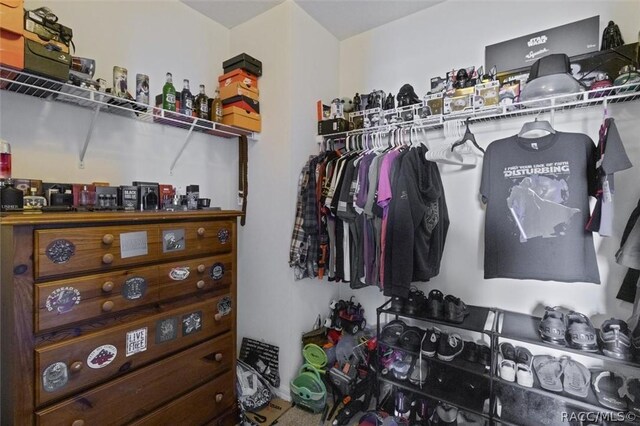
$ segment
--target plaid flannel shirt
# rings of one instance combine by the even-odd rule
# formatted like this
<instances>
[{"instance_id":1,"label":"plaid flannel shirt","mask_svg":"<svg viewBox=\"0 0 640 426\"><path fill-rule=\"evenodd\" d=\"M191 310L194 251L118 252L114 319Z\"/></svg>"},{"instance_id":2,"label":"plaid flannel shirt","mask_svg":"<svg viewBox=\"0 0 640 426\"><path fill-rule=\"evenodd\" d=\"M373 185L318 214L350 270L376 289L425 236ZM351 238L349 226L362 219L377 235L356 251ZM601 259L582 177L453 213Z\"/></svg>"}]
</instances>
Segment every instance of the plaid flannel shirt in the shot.
<instances>
[{"instance_id":1,"label":"plaid flannel shirt","mask_svg":"<svg viewBox=\"0 0 640 426\"><path fill-rule=\"evenodd\" d=\"M298 180L298 193L296 207L296 216L293 229L290 250L289 263L290 267L294 268L294 278L298 280L308 277L308 271L306 266L307 260L307 254L306 235L304 229L304 207L306 194L305 191L309 178L309 162L307 162L302 170Z\"/></svg>"}]
</instances>

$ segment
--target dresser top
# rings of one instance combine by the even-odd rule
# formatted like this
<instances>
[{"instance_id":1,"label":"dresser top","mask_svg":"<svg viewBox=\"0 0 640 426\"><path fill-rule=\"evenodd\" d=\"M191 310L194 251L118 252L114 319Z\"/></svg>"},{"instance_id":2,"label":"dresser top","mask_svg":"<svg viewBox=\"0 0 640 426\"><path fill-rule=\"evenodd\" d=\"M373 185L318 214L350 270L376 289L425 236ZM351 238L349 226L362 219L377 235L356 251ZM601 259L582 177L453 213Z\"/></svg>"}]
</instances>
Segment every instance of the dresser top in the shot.
<instances>
[{"instance_id":1,"label":"dresser top","mask_svg":"<svg viewBox=\"0 0 640 426\"><path fill-rule=\"evenodd\" d=\"M239 210L195 210L193 211L153 211L145 212L139 211L127 212L121 211L95 212L27 212L5 213L0 214L0 225L4 226L23 225L90 223L156 222L194 220L207 220L223 218L236 218L244 215Z\"/></svg>"}]
</instances>

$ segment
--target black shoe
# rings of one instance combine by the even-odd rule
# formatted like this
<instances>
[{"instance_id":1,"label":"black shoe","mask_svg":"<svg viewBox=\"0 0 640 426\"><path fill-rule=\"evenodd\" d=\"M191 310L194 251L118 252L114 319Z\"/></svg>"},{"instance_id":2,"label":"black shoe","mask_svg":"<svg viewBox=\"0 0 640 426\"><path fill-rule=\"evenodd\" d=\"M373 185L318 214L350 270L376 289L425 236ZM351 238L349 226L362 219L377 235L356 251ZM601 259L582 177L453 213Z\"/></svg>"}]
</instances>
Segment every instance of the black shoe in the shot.
<instances>
[{"instance_id":1,"label":"black shoe","mask_svg":"<svg viewBox=\"0 0 640 426\"><path fill-rule=\"evenodd\" d=\"M439 329L434 327L426 330L425 336L422 342L421 349L422 354L428 357L434 357L437 351L439 344L441 333Z\"/></svg>"},{"instance_id":2,"label":"black shoe","mask_svg":"<svg viewBox=\"0 0 640 426\"><path fill-rule=\"evenodd\" d=\"M491 367L491 351L490 347L483 344L479 344L478 346L477 344L478 358L479 362L483 365L488 369L492 368Z\"/></svg>"},{"instance_id":3,"label":"black shoe","mask_svg":"<svg viewBox=\"0 0 640 426\"><path fill-rule=\"evenodd\" d=\"M417 315L422 308L424 304L426 299L423 292L414 288L412 288L407 299L404 304L404 313L411 315Z\"/></svg>"},{"instance_id":4,"label":"black shoe","mask_svg":"<svg viewBox=\"0 0 640 426\"><path fill-rule=\"evenodd\" d=\"M459 324L463 322L466 315L470 314L465 303L460 300L460 298L457 298L451 295L447 295L444 299L444 320L450 322Z\"/></svg>"},{"instance_id":5,"label":"black shoe","mask_svg":"<svg viewBox=\"0 0 640 426\"><path fill-rule=\"evenodd\" d=\"M467 361L475 363L478 362L478 355L477 346L475 342L471 341L466 341L463 346L464 348L462 353L462 357Z\"/></svg>"},{"instance_id":6,"label":"black shoe","mask_svg":"<svg viewBox=\"0 0 640 426\"><path fill-rule=\"evenodd\" d=\"M422 340L424 334L423 330L417 327L407 327L405 331L399 336L398 345L402 348L408 351L417 353L420 349Z\"/></svg>"},{"instance_id":7,"label":"black shoe","mask_svg":"<svg viewBox=\"0 0 640 426\"><path fill-rule=\"evenodd\" d=\"M397 296L393 296L391 300L391 304L389 310L399 313L403 312L404 302L405 304L405 299L401 297Z\"/></svg>"},{"instance_id":8,"label":"black shoe","mask_svg":"<svg viewBox=\"0 0 640 426\"><path fill-rule=\"evenodd\" d=\"M625 360L631 360L631 340L626 322L612 318L604 322L598 334L598 339L604 355L613 358Z\"/></svg>"},{"instance_id":9,"label":"black shoe","mask_svg":"<svg viewBox=\"0 0 640 426\"><path fill-rule=\"evenodd\" d=\"M464 344L463 341L459 335L454 333L449 334L443 333L441 336L438 348L437 354L438 358L444 361L450 361L452 360L463 351Z\"/></svg>"},{"instance_id":10,"label":"black shoe","mask_svg":"<svg viewBox=\"0 0 640 426\"><path fill-rule=\"evenodd\" d=\"M596 337L596 331L589 318L584 314L577 312L570 312L565 316L566 320L566 337L565 339L568 347L589 352L598 352L598 345Z\"/></svg>"},{"instance_id":11,"label":"black shoe","mask_svg":"<svg viewBox=\"0 0 640 426\"><path fill-rule=\"evenodd\" d=\"M438 290L433 289L429 294L426 304L426 316L433 319L444 320L444 297L442 293Z\"/></svg>"},{"instance_id":12,"label":"black shoe","mask_svg":"<svg viewBox=\"0 0 640 426\"><path fill-rule=\"evenodd\" d=\"M398 345L398 341L401 335L403 334L407 327L403 321L399 320L393 320L386 324L383 328L380 333L380 342L383 343L394 346Z\"/></svg>"},{"instance_id":13,"label":"black shoe","mask_svg":"<svg viewBox=\"0 0 640 426\"><path fill-rule=\"evenodd\" d=\"M629 411L640 417L640 378L629 378L626 383L627 393L627 404Z\"/></svg>"},{"instance_id":14,"label":"black shoe","mask_svg":"<svg viewBox=\"0 0 640 426\"><path fill-rule=\"evenodd\" d=\"M400 389L396 389L394 412L395 416L402 418L408 419L411 413L411 403L412 403L410 395L405 391Z\"/></svg>"}]
</instances>

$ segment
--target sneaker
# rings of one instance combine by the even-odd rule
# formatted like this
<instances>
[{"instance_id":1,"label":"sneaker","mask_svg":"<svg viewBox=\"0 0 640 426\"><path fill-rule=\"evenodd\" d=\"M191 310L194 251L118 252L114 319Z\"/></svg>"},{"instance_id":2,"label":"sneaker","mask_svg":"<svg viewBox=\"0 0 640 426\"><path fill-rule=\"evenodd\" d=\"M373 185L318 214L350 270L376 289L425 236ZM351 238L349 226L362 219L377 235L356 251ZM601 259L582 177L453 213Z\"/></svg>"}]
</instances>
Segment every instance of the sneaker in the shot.
<instances>
[{"instance_id":1,"label":"sneaker","mask_svg":"<svg viewBox=\"0 0 640 426\"><path fill-rule=\"evenodd\" d=\"M472 341L466 341L463 346L464 346L463 353L462 351L462 356L466 361L475 363L478 362L478 350L476 343Z\"/></svg>"},{"instance_id":2,"label":"sneaker","mask_svg":"<svg viewBox=\"0 0 640 426\"><path fill-rule=\"evenodd\" d=\"M408 297L404 304L404 313L411 315L417 315L422 308L426 300L423 292L413 287L409 293Z\"/></svg>"},{"instance_id":3,"label":"sneaker","mask_svg":"<svg viewBox=\"0 0 640 426\"><path fill-rule=\"evenodd\" d=\"M411 413L411 398L407 392L396 388L394 415L401 418L408 419Z\"/></svg>"},{"instance_id":4,"label":"sneaker","mask_svg":"<svg viewBox=\"0 0 640 426\"><path fill-rule=\"evenodd\" d=\"M391 304L389 310L398 313L402 313L403 311L404 304L405 300L401 297L397 296L393 296L391 300Z\"/></svg>"},{"instance_id":5,"label":"sneaker","mask_svg":"<svg viewBox=\"0 0 640 426\"><path fill-rule=\"evenodd\" d=\"M596 331L589 318L584 314L576 312L571 312L566 315L566 341L568 347L589 352L598 352L598 345L596 337Z\"/></svg>"},{"instance_id":6,"label":"sneaker","mask_svg":"<svg viewBox=\"0 0 640 426\"><path fill-rule=\"evenodd\" d=\"M428 357L434 357L438 348L441 332L438 328L434 327L426 330L426 333L421 346L421 353Z\"/></svg>"},{"instance_id":7,"label":"sneaker","mask_svg":"<svg viewBox=\"0 0 640 426\"><path fill-rule=\"evenodd\" d=\"M460 298L457 298L451 295L447 295L444 299L444 320L450 322L459 324L464 321L465 316L469 314L468 308L465 303L460 300Z\"/></svg>"},{"instance_id":8,"label":"sneaker","mask_svg":"<svg viewBox=\"0 0 640 426\"><path fill-rule=\"evenodd\" d=\"M624 360L631 360L632 356L631 349L631 340L628 327L624 321L611 318L612 319L604 321L598 335L598 339L604 355L612 358Z\"/></svg>"},{"instance_id":9,"label":"sneaker","mask_svg":"<svg viewBox=\"0 0 640 426\"><path fill-rule=\"evenodd\" d=\"M486 370L491 368L491 350L489 346L482 344L478 344L477 347L478 355L478 359L481 364L485 366Z\"/></svg>"},{"instance_id":10,"label":"sneaker","mask_svg":"<svg viewBox=\"0 0 640 426\"><path fill-rule=\"evenodd\" d=\"M546 307L544 315L540 322L538 327L541 338L545 342L558 345L565 345L566 343L565 337L566 331L566 325L564 313L556 307Z\"/></svg>"},{"instance_id":11,"label":"sneaker","mask_svg":"<svg viewBox=\"0 0 640 426\"><path fill-rule=\"evenodd\" d=\"M433 289L429 294L426 303L426 316L433 319L444 320L444 295L438 290Z\"/></svg>"},{"instance_id":12,"label":"sneaker","mask_svg":"<svg viewBox=\"0 0 640 426\"><path fill-rule=\"evenodd\" d=\"M401 335L403 334L407 327L403 321L399 320L392 320L384 326L380 333L380 342L385 343L389 345L396 346Z\"/></svg>"},{"instance_id":13,"label":"sneaker","mask_svg":"<svg viewBox=\"0 0 640 426\"><path fill-rule=\"evenodd\" d=\"M405 354L401 358L397 359L390 365L389 369L395 378L399 380L406 380L409 374L413 361L413 356L409 354Z\"/></svg>"},{"instance_id":14,"label":"sneaker","mask_svg":"<svg viewBox=\"0 0 640 426\"><path fill-rule=\"evenodd\" d=\"M441 336L437 352L437 357L444 361L451 361L458 355L462 352L464 345L463 341L459 335L454 333L448 334L444 332Z\"/></svg>"},{"instance_id":15,"label":"sneaker","mask_svg":"<svg viewBox=\"0 0 640 426\"><path fill-rule=\"evenodd\" d=\"M453 426L457 424L458 409L456 407L440 402L436 409L437 422L435 424L442 425L446 425Z\"/></svg>"},{"instance_id":16,"label":"sneaker","mask_svg":"<svg viewBox=\"0 0 640 426\"><path fill-rule=\"evenodd\" d=\"M619 390L623 387L624 383L623 377L610 371L600 370L596 370L591 373L591 382L597 398L600 404L606 407L614 410L623 411L627 411L627 404L626 400L620 397Z\"/></svg>"},{"instance_id":17,"label":"sneaker","mask_svg":"<svg viewBox=\"0 0 640 426\"><path fill-rule=\"evenodd\" d=\"M409 382L415 385L421 386L425 384L428 374L428 364L426 360L421 358L417 358L414 363L412 367L411 371L409 375Z\"/></svg>"},{"instance_id":18,"label":"sneaker","mask_svg":"<svg viewBox=\"0 0 640 426\"><path fill-rule=\"evenodd\" d=\"M398 345L402 348L408 351L413 352L417 352L421 349L421 344L424 333L421 328L415 327L408 327L400 336L398 340Z\"/></svg>"}]
</instances>

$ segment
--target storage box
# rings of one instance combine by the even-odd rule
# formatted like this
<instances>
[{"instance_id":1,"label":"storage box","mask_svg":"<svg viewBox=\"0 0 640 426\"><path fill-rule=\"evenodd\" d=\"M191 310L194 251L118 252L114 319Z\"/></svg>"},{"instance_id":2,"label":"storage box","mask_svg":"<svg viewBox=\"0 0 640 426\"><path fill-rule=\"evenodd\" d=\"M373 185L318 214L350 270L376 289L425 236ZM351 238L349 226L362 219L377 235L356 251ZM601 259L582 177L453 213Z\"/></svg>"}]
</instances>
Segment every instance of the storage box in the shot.
<instances>
[{"instance_id":1,"label":"storage box","mask_svg":"<svg viewBox=\"0 0 640 426\"><path fill-rule=\"evenodd\" d=\"M23 36L0 28L0 65L7 66L21 71L24 67L25 51L25 42Z\"/></svg>"},{"instance_id":2,"label":"storage box","mask_svg":"<svg viewBox=\"0 0 640 426\"><path fill-rule=\"evenodd\" d=\"M23 0L0 0L0 28L18 35L22 35L24 27L23 21L24 11L24 7Z\"/></svg>"},{"instance_id":3,"label":"storage box","mask_svg":"<svg viewBox=\"0 0 640 426\"><path fill-rule=\"evenodd\" d=\"M71 56L65 53L49 50L44 46L29 39L25 39L25 48L24 69L32 73L44 76L56 80L66 82L68 78L71 61Z\"/></svg>"},{"instance_id":4,"label":"storage box","mask_svg":"<svg viewBox=\"0 0 640 426\"><path fill-rule=\"evenodd\" d=\"M475 92L476 96L474 100L474 108L477 109L487 107L497 106L500 102L499 92L500 86L499 81L492 81L485 83L475 85Z\"/></svg>"},{"instance_id":5,"label":"storage box","mask_svg":"<svg viewBox=\"0 0 640 426\"><path fill-rule=\"evenodd\" d=\"M259 100L259 93L257 89L249 86L243 83L232 83L225 87L220 87L220 98L223 100L238 96L245 96L255 100Z\"/></svg>"},{"instance_id":6,"label":"storage box","mask_svg":"<svg viewBox=\"0 0 640 426\"><path fill-rule=\"evenodd\" d=\"M120 186L118 189L118 205L123 207L126 210L135 210L139 207L138 196L138 188L135 186Z\"/></svg>"},{"instance_id":7,"label":"storage box","mask_svg":"<svg viewBox=\"0 0 640 426\"><path fill-rule=\"evenodd\" d=\"M69 47L63 43L52 39L46 39L39 36L38 34L25 30L24 35L25 39L28 39L38 43L44 46L51 45L54 50L58 50L63 53L69 53Z\"/></svg>"},{"instance_id":8,"label":"storage box","mask_svg":"<svg viewBox=\"0 0 640 426\"><path fill-rule=\"evenodd\" d=\"M258 89L258 77L242 69L236 69L228 73L221 75L218 79L220 87L225 87L233 83L243 83L251 87Z\"/></svg>"},{"instance_id":9,"label":"storage box","mask_svg":"<svg viewBox=\"0 0 640 426\"><path fill-rule=\"evenodd\" d=\"M424 101L426 104L430 111L431 115L439 115L443 113L444 102L443 101L443 93L442 92L438 93L435 93L425 96Z\"/></svg>"},{"instance_id":10,"label":"storage box","mask_svg":"<svg viewBox=\"0 0 640 426\"><path fill-rule=\"evenodd\" d=\"M223 62L223 68L225 74L230 72L236 69L243 69L254 75L258 76L262 76L262 62L252 57L245 53L239 55L227 60Z\"/></svg>"},{"instance_id":11,"label":"storage box","mask_svg":"<svg viewBox=\"0 0 640 426\"><path fill-rule=\"evenodd\" d=\"M339 118L335 119L323 120L318 122L318 134L322 135L348 131L347 130L349 129L348 122L344 119Z\"/></svg>"},{"instance_id":12,"label":"storage box","mask_svg":"<svg viewBox=\"0 0 640 426\"><path fill-rule=\"evenodd\" d=\"M54 19L44 19L41 13L46 13L43 7L39 9L25 11L24 16L24 30L34 33L40 36L43 40L53 40L65 44L67 48L67 52L72 40L73 34L72 29L59 23Z\"/></svg>"},{"instance_id":13,"label":"storage box","mask_svg":"<svg viewBox=\"0 0 640 426\"><path fill-rule=\"evenodd\" d=\"M237 107L233 106L223 109L223 117L222 124L238 127L256 132L261 132L261 118L259 114L244 110Z\"/></svg>"},{"instance_id":14,"label":"storage box","mask_svg":"<svg viewBox=\"0 0 640 426\"><path fill-rule=\"evenodd\" d=\"M253 99L246 96L239 95L223 100L222 103L224 108L234 106L251 112L260 113L260 108L259 101Z\"/></svg>"}]
</instances>

